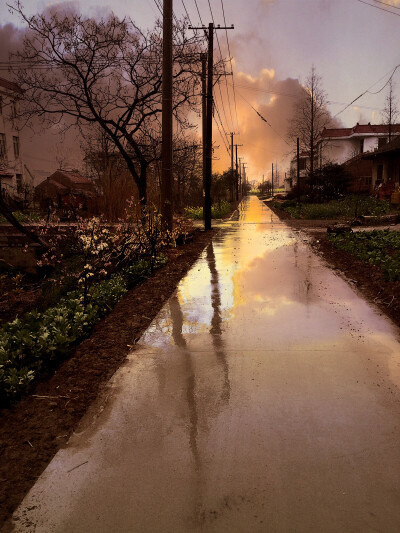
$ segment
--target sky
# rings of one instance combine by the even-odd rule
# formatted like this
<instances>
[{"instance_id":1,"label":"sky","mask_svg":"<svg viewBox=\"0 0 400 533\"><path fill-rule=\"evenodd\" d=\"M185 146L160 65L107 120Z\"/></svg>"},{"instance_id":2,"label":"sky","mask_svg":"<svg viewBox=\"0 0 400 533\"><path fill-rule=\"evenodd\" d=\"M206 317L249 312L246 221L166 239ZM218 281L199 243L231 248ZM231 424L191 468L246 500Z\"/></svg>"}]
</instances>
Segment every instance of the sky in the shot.
<instances>
[{"instance_id":1,"label":"sky","mask_svg":"<svg viewBox=\"0 0 400 533\"><path fill-rule=\"evenodd\" d=\"M347 128L358 123L380 123L387 89L375 95L368 93L341 113L347 105L366 90L379 91L400 61L400 0L174 0L174 12L177 17L184 16L186 7L192 25L208 24L214 19L215 24L234 24L234 29L218 31L219 46L215 42L215 57L228 57L227 35L229 42L234 76L225 78L215 90L218 127L214 122L214 141L218 147L215 151L214 170L224 170L231 164L227 149L230 131L235 133L234 142L244 145L238 148L239 156L247 162L249 179L269 179L272 163L277 164L282 178L288 164L289 153L295 148L287 144L287 122L292 114L294 103L313 64L327 94L328 110ZM119 17L129 16L141 27L151 28L160 13L156 4L163 0L84 0L70 3L86 15L101 17L112 9ZM9 12L5 0L0 1L0 19L3 23L1 46L6 38L13 40L22 24L17 16ZM24 0L23 4L27 13L32 14L65 2L37 0ZM395 94L400 97L400 66L394 75ZM270 125L262 121L251 106L261 113Z\"/></svg>"}]
</instances>

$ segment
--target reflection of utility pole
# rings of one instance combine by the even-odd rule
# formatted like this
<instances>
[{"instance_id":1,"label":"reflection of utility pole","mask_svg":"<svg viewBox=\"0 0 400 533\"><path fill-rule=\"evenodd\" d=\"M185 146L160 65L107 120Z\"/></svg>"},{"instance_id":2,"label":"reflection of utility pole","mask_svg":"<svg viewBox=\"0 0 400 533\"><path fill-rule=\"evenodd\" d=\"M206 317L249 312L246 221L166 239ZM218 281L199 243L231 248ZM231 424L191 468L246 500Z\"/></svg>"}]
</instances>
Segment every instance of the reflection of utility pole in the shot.
<instances>
[{"instance_id":1,"label":"reflection of utility pole","mask_svg":"<svg viewBox=\"0 0 400 533\"><path fill-rule=\"evenodd\" d=\"M245 163L241 164L243 165L243 183L245 190L246 188L247 182L246 169L246 165ZM246 192L247 194L247 191Z\"/></svg>"},{"instance_id":2,"label":"reflection of utility pole","mask_svg":"<svg viewBox=\"0 0 400 533\"><path fill-rule=\"evenodd\" d=\"M206 117L205 163L204 190L204 209L203 213L204 219L204 230L211 230L211 195L212 173L212 131L213 109L213 46L214 30L219 29L233 29L235 26L227 27L222 27L219 25L214 29L214 23L209 23L208 30L208 54L207 77L207 94ZM207 29L205 26L197 27L189 26L189 29L197 30L195 29L204 30L207 34Z\"/></svg>"},{"instance_id":3,"label":"reflection of utility pole","mask_svg":"<svg viewBox=\"0 0 400 533\"><path fill-rule=\"evenodd\" d=\"M173 26L172 22L173 12L173 0L163 0L163 59L162 82L162 171L161 206L164 226L167 230L172 231L173 219L173 206L172 151L172 64L173 60L172 47L172 36Z\"/></svg>"}]
</instances>

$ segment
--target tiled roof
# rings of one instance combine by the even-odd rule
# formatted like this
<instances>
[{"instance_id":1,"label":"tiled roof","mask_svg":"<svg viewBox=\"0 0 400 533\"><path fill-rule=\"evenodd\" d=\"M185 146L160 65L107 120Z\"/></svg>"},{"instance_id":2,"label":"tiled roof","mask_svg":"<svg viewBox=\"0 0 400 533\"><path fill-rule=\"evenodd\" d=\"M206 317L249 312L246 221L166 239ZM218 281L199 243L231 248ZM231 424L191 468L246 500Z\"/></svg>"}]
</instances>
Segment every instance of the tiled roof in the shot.
<instances>
[{"instance_id":1,"label":"tiled roof","mask_svg":"<svg viewBox=\"0 0 400 533\"><path fill-rule=\"evenodd\" d=\"M357 123L353 128L333 128L329 129L325 128L320 135L321 138L331 138L346 137L350 137L354 135L371 135L384 134L388 135L389 131L389 126L387 125L361 124ZM393 134L400 133L400 124L394 124L391 129Z\"/></svg>"},{"instance_id":2,"label":"tiled roof","mask_svg":"<svg viewBox=\"0 0 400 533\"><path fill-rule=\"evenodd\" d=\"M89 183L91 184L92 182L83 176L78 172L75 171L57 170L50 178L56 174L61 174L73 183L78 184L85 184Z\"/></svg>"},{"instance_id":3,"label":"tiled roof","mask_svg":"<svg viewBox=\"0 0 400 533\"><path fill-rule=\"evenodd\" d=\"M0 77L0 86L13 92L21 94L23 92L21 88L15 83Z\"/></svg>"}]
</instances>

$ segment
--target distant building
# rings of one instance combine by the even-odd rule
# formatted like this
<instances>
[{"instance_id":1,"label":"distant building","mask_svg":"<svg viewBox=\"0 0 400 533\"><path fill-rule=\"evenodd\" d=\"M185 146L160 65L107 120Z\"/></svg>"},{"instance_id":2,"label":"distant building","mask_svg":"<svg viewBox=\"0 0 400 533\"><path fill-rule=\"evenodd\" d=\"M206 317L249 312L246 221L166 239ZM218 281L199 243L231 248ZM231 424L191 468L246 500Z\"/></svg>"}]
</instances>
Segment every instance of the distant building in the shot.
<instances>
[{"instance_id":1,"label":"distant building","mask_svg":"<svg viewBox=\"0 0 400 533\"><path fill-rule=\"evenodd\" d=\"M0 77L0 189L2 194L8 197L16 199L23 196L24 174L24 169L22 149L19 131L16 124L16 109L18 97L22 92L21 88L16 84Z\"/></svg>"},{"instance_id":2,"label":"distant building","mask_svg":"<svg viewBox=\"0 0 400 533\"><path fill-rule=\"evenodd\" d=\"M389 138L389 125L359 124L358 122L353 128L325 128L320 134L316 149L318 156L318 164L321 166L326 163L336 163L341 164L351 159L360 154L367 152L371 152L379 149L387 143ZM396 135L400 134L400 124L391 125L391 131L392 135Z\"/></svg>"},{"instance_id":3,"label":"distant building","mask_svg":"<svg viewBox=\"0 0 400 533\"><path fill-rule=\"evenodd\" d=\"M391 142L386 144L376 151L364 154L363 159L372 164L372 186L373 190L377 191L377 195L381 197L389 196L394 189L400 185L400 136L396 136Z\"/></svg>"},{"instance_id":4,"label":"distant building","mask_svg":"<svg viewBox=\"0 0 400 533\"><path fill-rule=\"evenodd\" d=\"M86 211L94 211L98 208L95 205L98 197L94 183L83 176L77 170L58 170L35 187L35 198L43 209L51 206L59 209L80 208Z\"/></svg>"}]
</instances>

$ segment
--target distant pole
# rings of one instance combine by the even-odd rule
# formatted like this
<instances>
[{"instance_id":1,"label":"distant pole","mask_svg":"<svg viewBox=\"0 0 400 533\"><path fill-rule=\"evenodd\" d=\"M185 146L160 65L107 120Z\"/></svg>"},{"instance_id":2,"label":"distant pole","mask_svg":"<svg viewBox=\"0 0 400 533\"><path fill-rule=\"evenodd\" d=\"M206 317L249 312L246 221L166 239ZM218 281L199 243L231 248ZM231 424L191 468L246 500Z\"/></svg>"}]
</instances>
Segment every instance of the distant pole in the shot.
<instances>
[{"instance_id":1,"label":"distant pole","mask_svg":"<svg viewBox=\"0 0 400 533\"><path fill-rule=\"evenodd\" d=\"M239 201L239 183L238 164L238 146L237 143L235 147L236 149L236 177L235 175L236 181L236 201Z\"/></svg>"},{"instance_id":2,"label":"distant pole","mask_svg":"<svg viewBox=\"0 0 400 533\"><path fill-rule=\"evenodd\" d=\"M162 82L162 172L161 195L161 208L163 219L163 225L167 230L172 231L173 225L173 189L172 166L173 161L172 156L172 70L173 56L172 52L173 14L173 0L163 0L163 59Z\"/></svg>"},{"instance_id":3,"label":"distant pole","mask_svg":"<svg viewBox=\"0 0 400 533\"><path fill-rule=\"evenodd\" d=\"M297 190L298 202L300 202L300 165L299 138L297 138Z\"/></svg>"},{"instance_id":4,"label":"distant pole","mask_svg":"<svg viewBox=\"0 0 400 533\"><path fill-rule=\"evenodd\" d=\"M205 230L211 230L211 193L212 171L212 130L213 108L213 47L214 27L214 23L209 23L208 36L208 61L207 84L207 107L206 116L207 120L206 137L206 171L204 191L204 224Z\"/></svg>"},{"instance_id":5,"label":"distant pole","mask_svg":"<svg viewBox=\"0 0 400 533\"><path fill-rule=\"evenodd\" d=\"M274 165L272 162L272 171L271 188L272 190L271 195L273 198L274 192Z\"/></svg>"},{"instance_id":6,"label":"distant pole","mask_svg":"<svg viewBox=\"0 0 400 533\"><path fill-rule=\"evenodd\" d=\"M206 156L207 150L207 144L206 140L207 136L207 56L206 52L201 54L202 68L202 137L203 159L203 191L207 190L206 189L206 185L207 179L206 180L207 170ZM205 195L204 198L204 202L203 217L204 225L206 228L206 218Z\"/></svg>"},{"instance_id":7,"label":"distant pole","mask_svg":"<svg viewBox=\"0 0 400 533\"><path fill-rule=\"evenodd\" d=\"M231 201L234 201L234 190L235 186L234 183L234 165L233 146L233 138L234 134L235 133L231 132L231 170L232 176L231 191L230 193L231 197Z\"/></svg>"}]
</instances>

